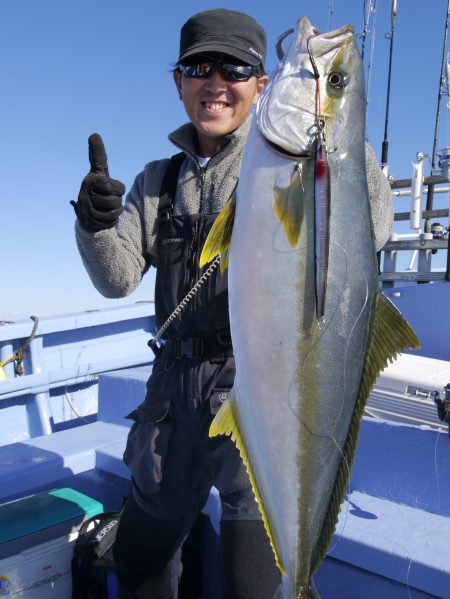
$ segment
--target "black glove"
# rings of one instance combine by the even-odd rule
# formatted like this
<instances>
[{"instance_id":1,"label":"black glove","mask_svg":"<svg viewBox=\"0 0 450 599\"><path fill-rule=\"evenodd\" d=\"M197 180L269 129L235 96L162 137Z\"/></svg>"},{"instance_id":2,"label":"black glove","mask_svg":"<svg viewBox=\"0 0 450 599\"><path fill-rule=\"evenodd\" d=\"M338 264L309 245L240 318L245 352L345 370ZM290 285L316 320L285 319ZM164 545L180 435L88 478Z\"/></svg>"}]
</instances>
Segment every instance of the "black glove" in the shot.
<instances>
[{"instance_id":1,"label":"black glove","mask_svg":"<svg viewBox=\"0 0 450 599\"><path fill-rule=\"evenodd\" d=\"M125 187L123 183L109 177L106 151L102 140L99 134L94 133L88 138L89 150L89 159L91 167L90 171L82 183L78 197L78 202L71 201L80 222L85 229L95 232L114 227L123 209L122 204L122 196L125 192Z\"/></svg>"}]
</instances>

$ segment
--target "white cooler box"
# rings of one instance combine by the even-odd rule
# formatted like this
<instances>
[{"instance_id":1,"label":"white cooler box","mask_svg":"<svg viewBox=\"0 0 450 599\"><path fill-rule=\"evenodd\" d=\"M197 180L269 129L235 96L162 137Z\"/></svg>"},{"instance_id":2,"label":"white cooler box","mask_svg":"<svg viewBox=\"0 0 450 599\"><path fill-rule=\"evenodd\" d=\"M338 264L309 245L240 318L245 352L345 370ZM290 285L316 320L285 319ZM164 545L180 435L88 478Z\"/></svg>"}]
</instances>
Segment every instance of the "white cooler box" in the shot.
<instances>
[{"instance_id":1,"label":"white cooler box","mask_svg":"<svg viewBox=\"0 0 450 599\"><path fill-rule=\"evenodd\" d=\"M442 399L446 396L444 389L450 382L450 362L405 353L399 355L395 362L381 372L374 386L369 399L366 412L370 415L387 420L418 426L427 426L436 430L448 431L448 425L439 419L436 404L434 399L436 395Z\"/></svg>"},{"instance_id":2,"label":"white cooler box","mask_svg":"<svg viewBox=\"0 0 450 599\"><path fill-rule=\"evenodd\" d=\"M73 551L73 542L77 537L79 525L86 519L104 511L101 503L79 492L69 488L62 488L13 501L0 506L0 599L7 597L21 598L30 597L43 599L49 597L57 599L71 599L72 588L71 579L71 562Z\"/></svg>"}]
</instances>

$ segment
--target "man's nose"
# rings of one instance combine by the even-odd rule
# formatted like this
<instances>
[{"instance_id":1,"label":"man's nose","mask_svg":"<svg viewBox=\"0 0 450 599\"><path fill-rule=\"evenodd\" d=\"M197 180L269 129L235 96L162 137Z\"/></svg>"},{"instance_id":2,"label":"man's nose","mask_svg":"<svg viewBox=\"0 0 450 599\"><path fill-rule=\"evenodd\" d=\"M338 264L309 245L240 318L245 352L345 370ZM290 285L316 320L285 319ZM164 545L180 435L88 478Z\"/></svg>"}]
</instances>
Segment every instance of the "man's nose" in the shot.
<instances>
[{"instance_id":1,"label":"man's nose","mask_svg":"<svg viewBox=\"0 0 450 599\"><path fill-rule=\"evenodd\" d=\"M219 68L215 68L210 76L206 80L206 89L213 91L216 93L223 90L227 89L227 81L223 77Z\"/></svg>"}]
</instances>

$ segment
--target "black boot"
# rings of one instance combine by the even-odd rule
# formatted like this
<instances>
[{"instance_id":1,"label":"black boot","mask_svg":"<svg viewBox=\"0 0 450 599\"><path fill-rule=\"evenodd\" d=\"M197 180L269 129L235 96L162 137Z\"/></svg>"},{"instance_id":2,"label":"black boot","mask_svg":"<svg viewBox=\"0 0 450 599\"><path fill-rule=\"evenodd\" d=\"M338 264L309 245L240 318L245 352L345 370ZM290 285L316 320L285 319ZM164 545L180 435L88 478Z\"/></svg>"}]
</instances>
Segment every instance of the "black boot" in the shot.
<instances>
[{"instance_id":1,"label":"black boot","mask_svg":"<svg viewBox=\"0 0 450 599\"><path fill-rule=\"evenodd\" d=\"M281 581L281 574L276 566L269 540L262 521L258 520L222 520L221 525L220 548L219 558L220 562L220 575L223 592L223 599L272 599Z\"/></svg>"}]
</instances>

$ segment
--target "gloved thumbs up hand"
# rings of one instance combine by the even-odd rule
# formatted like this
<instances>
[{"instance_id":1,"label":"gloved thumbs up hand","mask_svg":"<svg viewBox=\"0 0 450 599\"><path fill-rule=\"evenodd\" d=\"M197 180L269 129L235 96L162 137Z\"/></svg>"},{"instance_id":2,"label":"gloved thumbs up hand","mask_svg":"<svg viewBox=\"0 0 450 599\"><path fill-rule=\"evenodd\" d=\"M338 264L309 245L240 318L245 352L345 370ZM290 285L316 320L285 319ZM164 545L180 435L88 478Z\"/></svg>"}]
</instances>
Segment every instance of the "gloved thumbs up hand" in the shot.
<instances>
[{"instance_id":1,"label":"gloved thumbs up hand","mask_svg":"<svg viewBox=\"0 0 450 599\"><path fill-rule=\"evenodd\" d=\"M125 192L125 185L117 180L110 178L108 168L106 151L102 140L99 134L94 133L88 138L89 150L89 159L91 167L90 171L84 179L82 183L78 197L78 202L71 202L79 220L84 228L95 232L114 227L123 209L122 204L122 197Z\"/></svg>"},{"instance_id":2,"label":"gloved thumbs up hand","mask_svg":"<svg viewBox=\"0 0 450 599\"><path fill-rule=\"evenodd\" d=\"M88 139L88 144L89 160L91 168L90 173L101 174L109 177L109 175L106 152L103 141L100 135L94 132Z\"/></svg>"}]
</instances>

